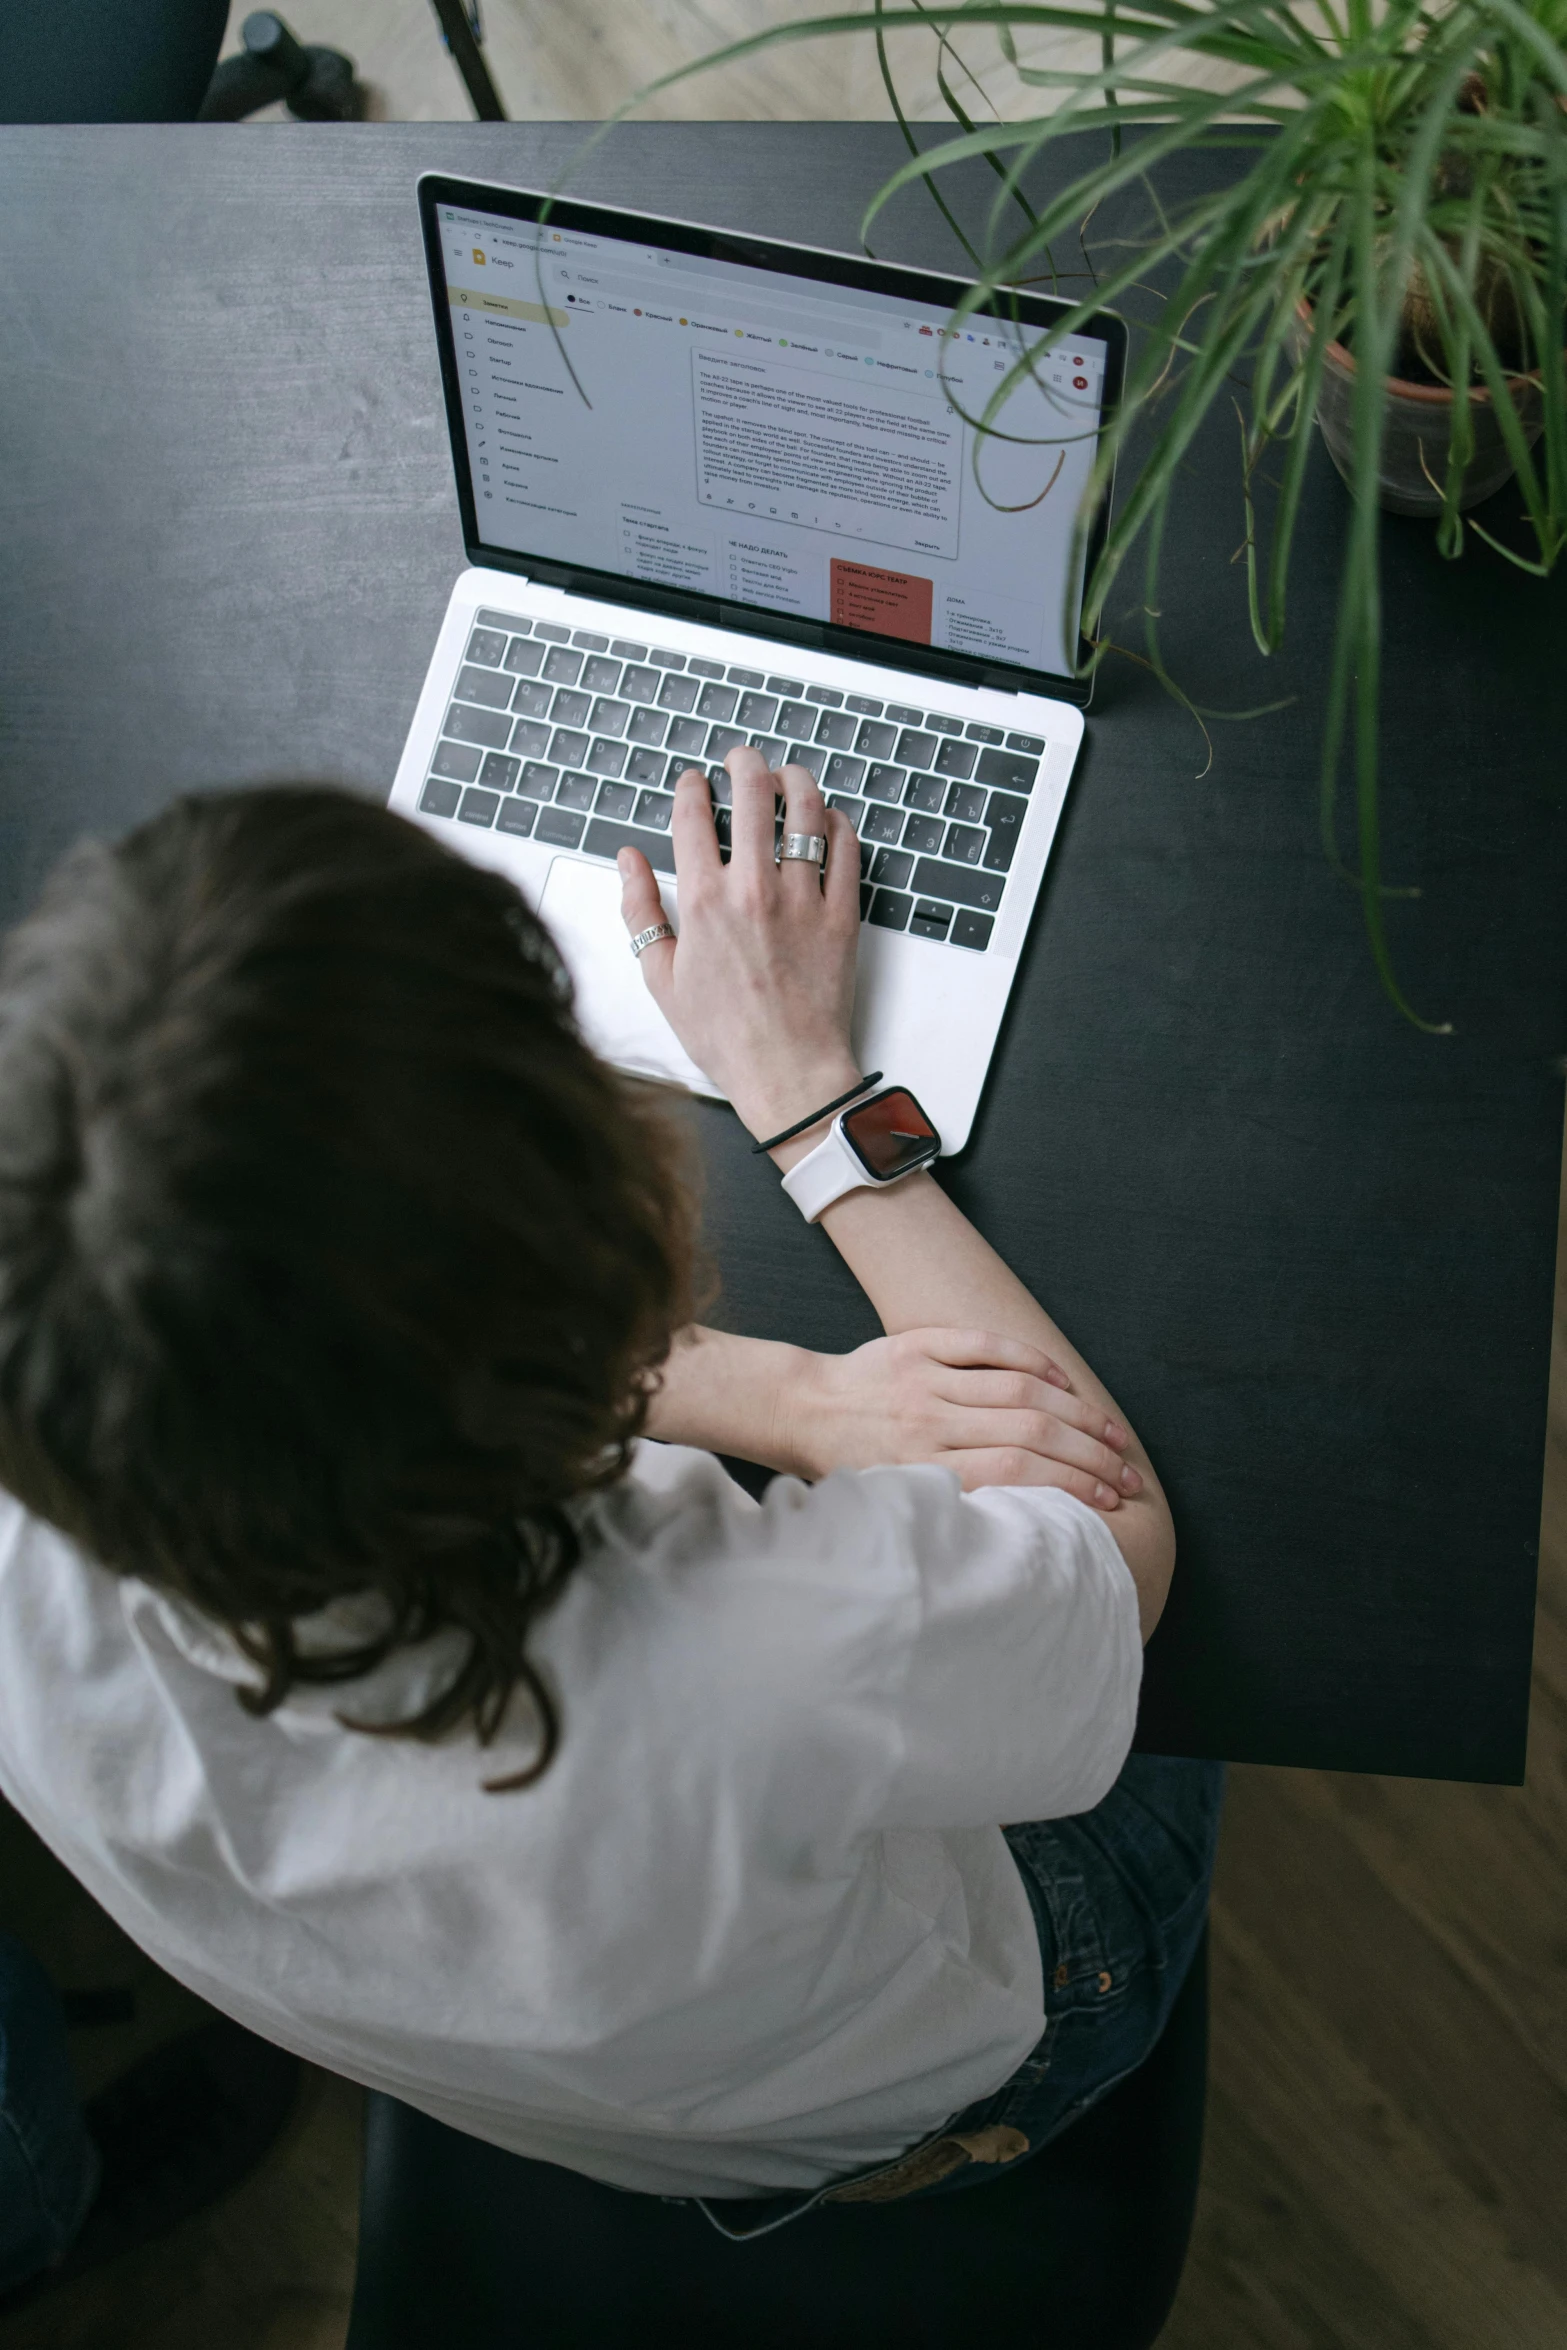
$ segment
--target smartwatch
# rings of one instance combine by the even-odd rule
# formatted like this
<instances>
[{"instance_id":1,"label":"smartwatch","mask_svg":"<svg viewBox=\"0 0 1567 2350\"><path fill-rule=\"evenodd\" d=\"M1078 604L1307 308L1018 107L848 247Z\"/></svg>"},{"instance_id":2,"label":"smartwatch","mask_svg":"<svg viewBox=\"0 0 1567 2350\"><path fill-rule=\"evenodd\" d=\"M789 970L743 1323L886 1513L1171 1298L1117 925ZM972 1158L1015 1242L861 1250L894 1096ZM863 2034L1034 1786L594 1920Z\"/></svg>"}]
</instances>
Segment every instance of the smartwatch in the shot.
<instances>
[{"instance_id":1,"label":"smartwatch","mask_svg":"<svg viewBox=\"0 0 1567 2350\"><path fill-rule=\"evenodd\" d=\"M815 1222L827 1207L855 1187L889 1185L929 1164L940 1154L940 1134L909 1090L894 1086L875 1092L837 1115L825 1139L791 1168L782 1178L783 1188L809 1222Z\"/></svg>"}]
</instances>

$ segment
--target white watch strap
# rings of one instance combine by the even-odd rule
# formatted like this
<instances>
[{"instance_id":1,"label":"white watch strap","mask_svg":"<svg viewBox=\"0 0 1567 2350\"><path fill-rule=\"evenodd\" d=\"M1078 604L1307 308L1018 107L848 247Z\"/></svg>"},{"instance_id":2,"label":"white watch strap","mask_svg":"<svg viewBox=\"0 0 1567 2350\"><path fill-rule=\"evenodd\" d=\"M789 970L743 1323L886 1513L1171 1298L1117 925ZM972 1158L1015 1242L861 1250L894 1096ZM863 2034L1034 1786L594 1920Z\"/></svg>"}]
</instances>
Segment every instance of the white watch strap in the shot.
<instances>
[{"instance_id":1,"label":"white watch strap","mask_svg":"<svg viewBox=\"0 0 1567 2350\"><path fill-rule=\"evenodd\" d=\"M782 1177L782 1187L809 1222L815 1222L826 1208L850 1190L873 1183L840 1131L840 1119L835 1119L826 1137Z\"/></svg>"}]
</instances>

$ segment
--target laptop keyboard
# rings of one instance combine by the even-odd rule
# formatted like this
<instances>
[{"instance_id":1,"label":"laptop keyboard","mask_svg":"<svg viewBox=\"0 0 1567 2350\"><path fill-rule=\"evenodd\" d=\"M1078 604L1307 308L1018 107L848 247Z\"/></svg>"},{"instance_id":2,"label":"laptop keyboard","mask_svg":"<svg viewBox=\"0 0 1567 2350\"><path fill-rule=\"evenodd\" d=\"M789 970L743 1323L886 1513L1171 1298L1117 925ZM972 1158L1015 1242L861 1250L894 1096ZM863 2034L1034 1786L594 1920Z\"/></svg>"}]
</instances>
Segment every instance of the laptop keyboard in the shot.
<instances>
[{"instance_id":1,"label":"laptop keyboard","mask_svg":"<svg viewBox=\"0 0 1567 2350\"><path fill-rule=\"evenodd\" d=\"M816 775L829 805L847 812L862 843L861 920L978 953L987 949L1045 744L1042 739L643 644L480 610L419 801L424 813L611 860L624 845L638 847L658 872L675 872L669 831L675 780L692 765L708 772L722 856L729 854L731 782L720 761L737 744L754 745L774 768L798 762Z\"/></svg>"}]
</instances>

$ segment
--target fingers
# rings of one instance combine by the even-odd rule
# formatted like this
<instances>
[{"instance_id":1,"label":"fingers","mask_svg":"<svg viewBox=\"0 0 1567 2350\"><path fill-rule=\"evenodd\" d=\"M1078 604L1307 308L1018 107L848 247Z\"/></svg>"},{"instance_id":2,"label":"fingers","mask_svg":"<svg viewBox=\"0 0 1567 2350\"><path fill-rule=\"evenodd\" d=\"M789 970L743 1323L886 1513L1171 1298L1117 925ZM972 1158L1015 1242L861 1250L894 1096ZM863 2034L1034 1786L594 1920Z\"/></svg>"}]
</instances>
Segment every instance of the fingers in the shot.
<instances>
[{"instance_id":1,"label":"fingers","mask_svg":"<svg viewBox=\"0 0 1567 2350\"><path fill-rule=\"evenodd\" d=\"M774 863L774 806L776 779L759 752L746 745L732 750L724 761L732 780L731 869L754 880L772 870Z\"/></svg>"},{"instance_id":2,"label":"fingers","mask_svg":"<svg viewBox=\"0 0 1567 2350\"><path fill-rule=\"evenodd\" d=\"M631 937L667 919L653 871L643 853L629 846L618 853L617 864L622 883L621 913ZM645 982L657 1002L669 981L675 954L675 940L664 938L644 949L638 959Z\"/></svg>"},{"instance_id":3,"label":"fingers","mask_svg":"<svg viewBox=\"0 0 1567 2350\"><path fill-rule=\"evenodd\" d=\"M700 885L716 877L722 869L709 784L703 771L694 767L684 770L676 782L670 834L675 855L677 882L683 885L695 881Z\"/></svg>"},{"instance_id":4,"label":"fingers","mask_svg":"<svg viewBox=\"0 0 1567 2350\"><path fill-rule=\"evenodd\" d=\"M1045 1381L1054 1386L1070 1390L1070 1381L1064 1371L1045 1353L1025 1341L984 1331L941 1328L930 1328L903 1333L905 1339L917 1343L932 1359L957 1367L982 1367L1017 1371Z\"/></svg>"},{"instance_id":5,"label":"fingers","mask_svg":"<svg viewBox=\"0 0 1567 2350\"><path fill-rule=\"evenodd\" d=\"M971 1450L977 1447L1025 1452L1083 1472L1090 1479L1102 1482L1120 1494L1133 1495L1143 1489L1141 1473L1107 1443L1050 1411L963 1410L954 1416L945 1440L955 1449Z\"/></svg>"},{"instance_id":6,"label":"fingers","mask_svg":"<svg viewBox=\"0 0 1567 2350\"><path fill-rule=\"evenodd\" d=\"M1069 1492L1089 1506L1108 1515L1120 1506L1120 1498L1111 1487L1082 1470L1011 1447L997 1447L942 1454L941 1465L955 1470L966 1492L994 1486L1046 1486Z\"/></svg>"},{"instance_id":7,"label":"fingers","mask_svg":"<svg viewBox=\"0 0 1567 2350\"><path fill-rule=\"evenodd\" d=\"M1100 1407L1044 1381L1016 1372L960 1371L941 1378L938 1392L959 1407L1049 1414L1121 1452L1130 1439L1126 1428Z\"/></svg>"},{"instance_id":8,"label":"fingers","mask_svg":"<svg viewBox=\"0 0 1567 2350\"><path fill-rule=\"evenodd\" d=\"M784 834L818 835L829 839L828 812L816 779L804 766L791 763L778 772L785 799ZM821 894L822 872L820 865L804 860L789 860L780 868L786 886L798 891L803 888Z\"/></svg>"}]
</instances>

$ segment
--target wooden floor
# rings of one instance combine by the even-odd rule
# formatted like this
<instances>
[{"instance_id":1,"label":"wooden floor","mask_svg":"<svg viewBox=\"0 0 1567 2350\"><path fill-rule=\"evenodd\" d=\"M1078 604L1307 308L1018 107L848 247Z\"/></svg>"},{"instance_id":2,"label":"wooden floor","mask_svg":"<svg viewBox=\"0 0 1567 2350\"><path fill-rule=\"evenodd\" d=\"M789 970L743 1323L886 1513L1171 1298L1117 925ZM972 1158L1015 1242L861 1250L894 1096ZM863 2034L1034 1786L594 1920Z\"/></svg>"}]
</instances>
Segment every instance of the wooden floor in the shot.
<instances>
[{"instance_id":1,"label":"wooden floor","mask_svg":"<svg viewBox=\"0 0 1567 2350\"><path fill-rule=\"evenodd\" d=\"M1246 1768L1234 1771L1215 1896L1212 2092L1196 2237L1164 2350L1567 2350L1567 1292L1560 1291L1529 1785L1519 1792ZM294 2126L259 2175L218 2211L120 2266L0 2325L0 2350L340 2350L353 2274L359 2119L356 2092L316 2075ZM599 118L644 83L725 41L804 12L790 0L486 0L487 54L514 117ZM135 1984L137 2023L74 2037L87 2092L201 2011L139 1958L11 1816L0 1811L0 1925L24 1934L65 1985ZM867 42L788 46L664 91L643 113L704 118L884 118L886 107ZM464 118L469 108L425 0L289 0L297 33L346 48L375 92L374 111L401 119ZM897 65L911 114L937 114L930 42L904 43ZM969 35L964 52L1000 113L1025 109L988 36Z\"/></svg>"}]
</instances>

